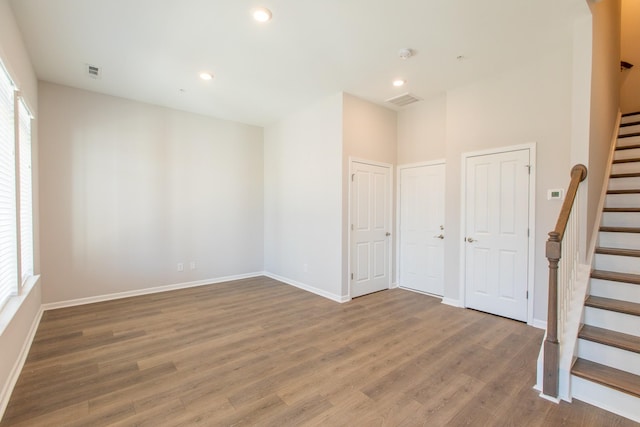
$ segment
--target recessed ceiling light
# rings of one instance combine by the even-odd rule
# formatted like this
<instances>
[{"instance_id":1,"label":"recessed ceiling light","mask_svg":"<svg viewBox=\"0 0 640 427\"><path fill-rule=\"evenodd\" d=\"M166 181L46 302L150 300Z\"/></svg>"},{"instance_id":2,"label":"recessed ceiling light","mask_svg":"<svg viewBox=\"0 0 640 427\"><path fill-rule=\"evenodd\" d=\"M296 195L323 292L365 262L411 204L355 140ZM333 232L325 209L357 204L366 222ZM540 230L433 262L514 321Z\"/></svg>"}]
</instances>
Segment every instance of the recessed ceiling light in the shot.
<instances>
[{"instance_id":1,"label":"recessed ceiling light","mask_svg":"<svg viewBox=\"0 0 640 427\"><path fill-rule=\"evenodd\" d=\"M206 81L211 80L213 79L213 75L211 73L207 72L203 72L199 74L199 75L201 79Z\"/></svg>"},{"instance_id":2,"label":"recessed ceiling light","mask_svg":"<svg viewBox=\"0 0 640 427\"><path fill-rule=\"evenodd\" d=\"M272 13L269 9L262 7L253 10L252 14L254 19L259 22L267 22L271 20L272 18Z\"/></svg>"},{"instance_id":3,"label":"recessed ceiling light","mask_svg":"<svg viewBox=\"0 0 640 427\"><path fill-rule=\"evenodd\" d=\"M393 81L393 86L398 87L399 87L403 86L406 82L405 80L401 79L397 79Z\"/></svg>"}]
</instances>

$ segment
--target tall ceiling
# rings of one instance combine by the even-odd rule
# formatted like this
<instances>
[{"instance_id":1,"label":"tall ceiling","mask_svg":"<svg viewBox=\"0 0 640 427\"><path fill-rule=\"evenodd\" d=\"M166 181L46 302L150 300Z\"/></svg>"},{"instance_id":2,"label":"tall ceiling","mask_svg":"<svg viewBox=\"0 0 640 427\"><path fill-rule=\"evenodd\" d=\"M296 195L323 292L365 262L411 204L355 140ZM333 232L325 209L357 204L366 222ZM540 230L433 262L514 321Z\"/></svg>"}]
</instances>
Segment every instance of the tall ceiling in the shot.
<instances>
[{"instance_id":1,"label":"tall ceiling","mask_svg":"<svg viewBox=\"0 0 640 427\"><path fill-rule=\"evenodd\" d=\"M384 100L406 92L424 98L514 66L534 57L561 38L570 37L573 18L584 12L585 0L325 0L319 1L297 0L79 0L10 0L39 79L70 86L206 115L258 125L266 125L325 96L342 91L394 108ZM249 12L259 5L272 10L273 18L269 23L256 23ZM86 72L86 63L101 67L101 79L91 79ZM400 48L411 48L416 54L406 61L397 57ZM207 82L197 77L202 70L212 72L216 78ZM390 84L394 78L406 79L407 84L399 89Z\"/></svg>"}]
</instances>

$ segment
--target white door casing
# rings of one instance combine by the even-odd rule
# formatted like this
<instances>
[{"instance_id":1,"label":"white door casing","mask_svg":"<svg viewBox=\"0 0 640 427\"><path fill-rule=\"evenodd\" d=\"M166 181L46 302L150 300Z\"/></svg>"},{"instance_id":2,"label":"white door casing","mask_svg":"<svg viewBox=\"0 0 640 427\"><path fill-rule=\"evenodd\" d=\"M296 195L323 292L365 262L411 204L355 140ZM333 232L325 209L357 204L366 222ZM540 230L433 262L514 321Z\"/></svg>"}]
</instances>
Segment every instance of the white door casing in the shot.
<instances>
[{"instance_id":1,"label":"white door casing","mask_svg":"<svg viewBox=\"0 0 640 427\"><path fill-rule=\"evenodd\" d=\"M531 153L529 148L467 157L465 167L464 209L463 213L465 262L464 267L465 301L467 307L523 321L528 321L529 260L530 184Z\"/></svg>"},{"instance_id":2,"label":"white door casing","mask_svg":"<svg viewBox=\"0 0 640 427\"><path fill-rule=\"evenodd\" d=\"M350 204L351 226L350 234L351 242L350 270L351 274L350 287L350 294L351 298L390 288L390 261L391 197L391 167L382 165L365 163L360 161L351 161L351 200Z\"/></svg>"},{"instance_id":3,"label":"white door casing","mask_svg":"<svg viewBox=\"0 0 640 427\"><path fill-rule=\"evenodd\" d=\"M399 240L399 286L439 296L444 295L444 239L446 235L444 226L445 180L445 167L444 163L405 166L400 171L400 205Z\"/></svg>"}]
</instances>

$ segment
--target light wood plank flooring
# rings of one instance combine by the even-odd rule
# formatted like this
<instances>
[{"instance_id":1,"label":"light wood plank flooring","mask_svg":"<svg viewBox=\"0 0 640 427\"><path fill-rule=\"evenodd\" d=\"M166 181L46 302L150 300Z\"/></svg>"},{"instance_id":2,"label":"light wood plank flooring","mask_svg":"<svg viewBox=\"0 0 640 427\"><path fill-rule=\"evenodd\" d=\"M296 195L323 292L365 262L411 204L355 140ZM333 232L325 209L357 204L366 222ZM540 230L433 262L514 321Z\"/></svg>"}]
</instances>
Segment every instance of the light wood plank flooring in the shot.
<instances>
[{"instance_id":1,"label":"light wood plank flooring","mask_svg":"<svg viewBox=\"0 0 640 427\"><path fill-rule=\"evenodd\" d=\"M45 312L1 426L189 426L193 425L216 426L262 425L267 426L428 426L452 425L575 426L629 426L635 423L580 402L556 405L539 398L532 388L535 381L535 364L543 333L527 325L478 312L449 307L432 298L402 290L383 291L341 305L264 277Z\"/></svg>"}]
</instances>

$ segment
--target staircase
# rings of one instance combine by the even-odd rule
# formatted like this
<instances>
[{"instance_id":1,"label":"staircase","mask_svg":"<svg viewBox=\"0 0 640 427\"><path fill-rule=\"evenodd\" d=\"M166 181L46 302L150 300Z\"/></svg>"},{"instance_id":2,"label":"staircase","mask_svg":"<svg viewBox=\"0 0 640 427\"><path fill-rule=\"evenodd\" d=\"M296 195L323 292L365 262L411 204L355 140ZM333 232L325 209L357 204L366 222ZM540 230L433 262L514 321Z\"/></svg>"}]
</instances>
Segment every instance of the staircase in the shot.
<instances>
[{"instance_id":1,"label":"staircase","mask_svg":"<svg viewBox=\"0 0 640 427\"><path fill-rule=\"evenodd\" d=\"M623 115L610 177L590 282L590 291L585 303L582 326L579 332L576 352L577 358L571 370L571 393L573 397L622 415L640 422L640 113Z\"/></svg>"}]
</instances>

